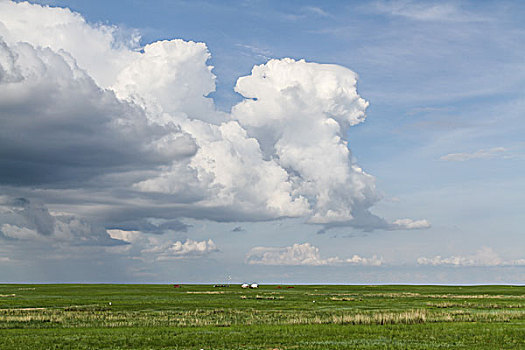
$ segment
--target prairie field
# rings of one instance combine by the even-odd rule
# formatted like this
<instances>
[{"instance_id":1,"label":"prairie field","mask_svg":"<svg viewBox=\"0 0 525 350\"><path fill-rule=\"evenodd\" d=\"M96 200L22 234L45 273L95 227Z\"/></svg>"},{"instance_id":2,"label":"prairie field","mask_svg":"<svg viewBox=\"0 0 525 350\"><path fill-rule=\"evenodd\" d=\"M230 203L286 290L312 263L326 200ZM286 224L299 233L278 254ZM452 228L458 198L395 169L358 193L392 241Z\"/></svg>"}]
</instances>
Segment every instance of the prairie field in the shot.
<instances>
[{"instance_id":1,"label":"prairie field","mask_svg":"<svg viewBox=\"0 0 525 350\"><path fill-rule=\"evenodd\" d=\"M26 285L0 284L0 349L353 349L525 349L525 286L416 286L388 285L368 286L300 285L291 286L263 285L256 289L241 289L239 285L217 288L210 285L182 285L180 289L169 285L133 285L81 284Z\"/></svg>"}]
</instances>

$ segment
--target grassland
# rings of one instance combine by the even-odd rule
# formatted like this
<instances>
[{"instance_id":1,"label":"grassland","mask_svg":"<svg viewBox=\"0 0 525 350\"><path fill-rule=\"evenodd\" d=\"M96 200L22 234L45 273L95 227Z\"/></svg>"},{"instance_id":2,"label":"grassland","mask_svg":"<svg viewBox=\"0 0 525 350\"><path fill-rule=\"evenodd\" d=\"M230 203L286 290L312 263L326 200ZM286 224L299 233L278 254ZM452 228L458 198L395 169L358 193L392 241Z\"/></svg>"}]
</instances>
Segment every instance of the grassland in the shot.
<instances>
[{"instance_id":1,"label":"grassland","mask_svg":"<svg viewBox=\"0 0 525 350\"><path fill-rule=\"evenodd\" d=\"M276 286L263 286L254 290L245 290L235 285L224 289L201 285L185 285L177 289L167 285L14 285L0 285L0 349L351 349L525 349L525 287L505 286L450 287L438 286L295 286L291 288Z\"/></svg>"}]
</instances>

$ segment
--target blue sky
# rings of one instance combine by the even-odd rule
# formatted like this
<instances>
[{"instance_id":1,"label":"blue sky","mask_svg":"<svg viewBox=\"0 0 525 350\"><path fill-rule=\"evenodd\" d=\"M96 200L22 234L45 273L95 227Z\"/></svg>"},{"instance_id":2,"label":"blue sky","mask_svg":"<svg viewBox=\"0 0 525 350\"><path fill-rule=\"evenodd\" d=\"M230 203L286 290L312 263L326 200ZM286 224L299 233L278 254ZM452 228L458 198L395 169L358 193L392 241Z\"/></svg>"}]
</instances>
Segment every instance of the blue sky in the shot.
<instances>
[{"instance_id":1,"label":"blue sky","mask_svg":"<svg viewBox=\"0 0 525 350\"><path fill-rule=\"evenodd\" d=\"M34 114L55 97L21 84L31 94L30 111L3 99L0 113L9 133L0 134L4 149L0 163L7 175L0 178L3 208L0 217L4 247L0 249L0 279L7 281L169 282L175 279L187 282L215 282L230 274L235 281L318 283L522 283L525 279L525 237L523 229L525 144L524 140L525 42L525 5L518 1L349 1L220 1L33 1L39 4L72 9L87 21L64 30L65 41L38 37L29 23L27 31L17 30L15 22L30 18L29 9L5 1L14 20L0 15L7 51L23 57L17 42L28 42L39 57L46 46L61 58L67 52L94 82L83 86L84 91L115 91L117 100L131 103L123 113L118 107L86 102L86 116L55 122L52 116L70 113L58 108L45 116ZM319 182L318 193L330 192L330 208L350 209L353 219L315 222L316 212L322 212L317 201L300 213L298 201L276 212L238 209L246 198L257 198L253 204L284 184L254 185L255 193L248 191L251 165L265 174L271 170L251 152L245 154L229 192L235 196L234 204L216 203L212 185L188 181L187 189L166 190L156 174L184 179L189 173L176 171L188 161L193 172L200 158L228 165L217 153L207 134L178 114L212 123L200 114L213 113L215 120L236 120L249 137L256 138L267 162L270 156L291 179L295 198L309 198L302 183L291 178L307 179L296 159L286 163L283 152L268 156L264 145L289 129L292 137L301 126L301 115L283 110L285 125L267 122L274 110L260 102L269 98L253 78L243 89L245 97L233 90L239 77L250 76L253 66L292 57L295 63L268 68L268 73L287 76L289 68L322 79L319 66L299 66L298 60L346 67L357 74L357 94L369 103L365 119L346 129L338 119L342 141L348 142L352 161L327 164L321 155L318 166L328 172L355 164L374 177L373 184L359 170L349 172L358 180L349 180L338 187ZM92 115L118 114L149 115L157 108L170 115L182 130L168 153L154 156L123 135L90 126ZM154 62L135 58L142 46L173 38L205 43L217 87L210 94L202 50L192 46L193 58L184 61L180 53L191 45L182 44L168 54L178 65L153 68ZM162 77L175 70L190 72L163 91L155 90L155 79L129 80L140 68L147 72L161 69ZM53 144L34 136L41 130L70 130L90 129L101 138L76 142L60 133ZM99 60L90 57L88 51L96 52L101 28L112 28L113 47L101 48ZM231 110L251 93L258 95L257 121L246 116L250 109ZM168 128L163 124L133 131L136 138L147 140ZM56 67L46 69L70 84L70 90L80 89L78 74L71 77ZM315 161L317 134L304 149L305 158ZM62 80L38 71L49 90ZM50 20L41 25L52 27L55 20L45 6L34 9ZM202 94L212 98L216 114L205 109ZM197 97L182 94L180 86L195 86ZM158 106L136 100L137 94L145 99L165 99ZM81 158L73 153L81 154L107 154L107 158ZM14 94L11 84L6 78L0 88ZM134 35L140 35L139 44L123 44ZM109 84L103 80L114 73L121 80ZM351 74L334 68L335 77ZM215 168L216 182L225 174ZM10 134L21 134L15 146ZM10 67L0 59L7 77ZM48 234L41 223L51 221ZM75 100L66 93L60 101ZM20 59L12 67L28 65ZM40 127L29 127L37 117ZM275 148L289 140L285 135ZM276 193L263 203L273 203ZM117 162L118 171L107 163ZM20 114L21 123L12 122Z\"/></svg>"}]
</instances>

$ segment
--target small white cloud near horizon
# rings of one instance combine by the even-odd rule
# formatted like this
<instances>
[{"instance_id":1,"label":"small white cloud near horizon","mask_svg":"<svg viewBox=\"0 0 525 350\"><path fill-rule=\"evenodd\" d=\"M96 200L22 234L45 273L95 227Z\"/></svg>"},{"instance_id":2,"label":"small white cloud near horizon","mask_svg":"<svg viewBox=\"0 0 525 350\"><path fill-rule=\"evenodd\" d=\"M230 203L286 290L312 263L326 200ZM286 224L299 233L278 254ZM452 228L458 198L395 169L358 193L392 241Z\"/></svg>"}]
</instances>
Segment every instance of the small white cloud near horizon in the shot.
<instances>
[{"instance_id":1,"label":"small white cloud near horizon","mask_svg":"<svg viewBox=\"0 0 525 350\"><path fill-rule=\"evenodd\" d=\"M398 219L396 220L392 223L393 229L405 229L409 230L416 229L426 229L431 227L431 226L430 222L425 219L419 220L414 220L407 218L403 219Z\"/></svg>"},{"instance_id":2,"label":"small white cloud near horizon","mask_svg":"<svg viewBox=\"0 0 525 350\"><path fill-rule=\"evenodd\" d=\"M441 156L439 160L448 161L452 161L461 162L474 159L491 159L500 156L504 156L502 155L509 150L501 146L488 149L481 149L477 151L469 153L468 152L456 153L452 153Z\"/></svg>"},{"instance_id":3,"label":"small white cloud near horizon","mask_svg":"<svg viewBox=\"0 0 525 350\"><path fill-rule=\"evenodd\" d=\"M139 231L129 231L117 229L107 230L111 238L120 240L131 244L125 246L111 247L112 251L130 256L133 255L137 259L153 260L160 261L178 259L203 257L219 251L214 241L211 239L200 241L196 241L188 238L184 241L172 241L164 239L162 235L149 234Z\"/></svg>"},{"instance_id":4,"label":"small white cloud near horizon","mask_svg":"<svg viewBox=\"0 0 525 350\"><path fill-rule=\"evenodd\" d=\"M291 246L285 247L255 247L250 250L246 256L246 263L253 265L280 265L297 266L301 265L306 266L323 266L349 264L377 266L382 265L383 260L374 255L372 258L366 258L355 255L351 258L346 259L342 259L338 257L321 258L320 249L307 242L302 244L295 243Z\"/></svg>"},{"instance_id":5,"label":"small white cloud near horizon","mask_svg":"<svg viewBox=\"0 0 525 350\"><path fill-rule=\"evenodd\" d=\"M195 241L191 239L187 239L185 242L179 241L144 250L142 251L146 253L153 253L158 254L157 261L167 260L200 257L206 256L212 253L219 251L215 243L211 239L200 241Z\"/></svg>"},{"instance_id":6,"label":"small white cloud near horizon","mask_svg":"<svg viewBox=\"0 0 525 350\"><path fill-rule=\"evenodd\" d=\"M474 254L465 256L451 256L447 257L437 256L429 258L427 257L419 257L416 262L420 265L426 265L439 266L443 265L454 266L517 266L525 265L525 259L519 259L507 261L503 260L491 247L483 247Z\"/></svg>"},{"instance_id":7,"label":"small white cloud near horizon","mask_svg":"<svg viewBox=\"0 0 525 350\"><path fill-rule=\"evenodd\" d=\"M383 263L383 258L381 257L378 258L375 254L370 258L365 258L357 255L353 255L353 257L348 259L344 260L345 263L352 264L362 265L375 266L381 266Z\"/></svg>"}]
</instances>

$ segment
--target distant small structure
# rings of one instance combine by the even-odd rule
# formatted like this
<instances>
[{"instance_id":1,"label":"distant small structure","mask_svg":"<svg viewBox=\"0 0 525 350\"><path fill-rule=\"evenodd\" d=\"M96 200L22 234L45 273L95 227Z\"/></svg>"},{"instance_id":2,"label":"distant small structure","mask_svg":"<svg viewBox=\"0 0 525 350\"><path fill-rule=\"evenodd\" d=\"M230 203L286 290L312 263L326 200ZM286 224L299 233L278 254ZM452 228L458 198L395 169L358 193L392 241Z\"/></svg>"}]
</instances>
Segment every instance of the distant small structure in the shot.
<instances>
[{"instance_id":1,"label":"distant small structure","mask_svg":"<svg viewBox=\"0 0 525 350\"><path fill-rule=\"evenodd\" d=\"M176 288L180 288L183 287L179 284L174 284L173 287Z\"/></svg>"},{"instance_id":2,"label":"distant small structure","mask_svg":"<svg viewBox=\"0 0 525 350\"><path fill-rule=\"evenodd\" d=\"M241 286L241 288L245 289L250 288L250 285L247 283L243 283Z\"/></svg>"},{"instance_id":3,"label":"distant small structure","mask_svg":"<svg viewBox=\"0 0 525 350\"><path fill-rule=\"evenodd\" d=\"M229 287L229 285L223 284L216 284L212 287L217 288L222 288Z\"/></svg>"},{"instance_id":4,"label":"distant small structure","mask_svg":"<svg viewBox=\"0 0 525 350\"><path fill-rule=\"evenodd\" d=\"M250 286L251 289L255 289L259 287L260 286L256 283L252 283Z\"/></svg>"}]
</instances>

